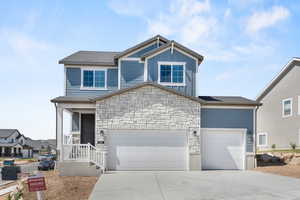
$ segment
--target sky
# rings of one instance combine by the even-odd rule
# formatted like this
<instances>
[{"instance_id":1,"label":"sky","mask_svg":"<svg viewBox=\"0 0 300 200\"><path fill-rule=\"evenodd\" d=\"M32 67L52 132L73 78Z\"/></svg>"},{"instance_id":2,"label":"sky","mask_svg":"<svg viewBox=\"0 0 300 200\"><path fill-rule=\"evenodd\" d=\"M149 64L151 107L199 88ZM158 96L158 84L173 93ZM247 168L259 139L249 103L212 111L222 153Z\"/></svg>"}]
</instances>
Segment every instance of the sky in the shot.
<instances>
[{"instance_id":1,"label":"sky","mask_svg":"<svg viewBox=\"0 0 300 200\"><path fill-rule=\"evenodd\" d=\"M0 89L1 93L0 104L0 128L17 128L25 135L35 139L55 138L55 108L50 99L63 95L64 80L63 66L58 64L58 60L79 50L122 51L140 42L158 34L178 42L196 51L205 57L197 76L197 95L229 95L242 96L254 99L266 85L282 68L291 58L300 56L300 2L295 0L144 0L89 0L67 1L53 0L49 1L39 0L12 0L0 2Z\"/></svg>"}]
</instances>

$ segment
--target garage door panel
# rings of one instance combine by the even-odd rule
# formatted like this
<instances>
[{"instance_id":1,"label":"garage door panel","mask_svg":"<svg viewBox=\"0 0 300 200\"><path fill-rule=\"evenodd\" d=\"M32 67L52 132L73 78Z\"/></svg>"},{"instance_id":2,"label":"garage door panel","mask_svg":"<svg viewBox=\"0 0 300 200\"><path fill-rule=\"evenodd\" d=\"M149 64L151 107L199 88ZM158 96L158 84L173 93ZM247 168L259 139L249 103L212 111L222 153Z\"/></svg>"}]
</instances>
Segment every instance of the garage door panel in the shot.
<instances>
[{"instance_id":1,"label":"garage door panel","mask_svg":"<svg viewBox=\"0 0 300 200\"><path fill-rule=\"evenodd\" d=\"M244 135L243 131L232 131L233 133L230 132L230 130L226 131L220 131L217 130L213 131L203 131L202 136L202 165L203 169L244 169L244 156L245 148Z\"/></svg>"},{"instance_id":2,"label":"garage door panel","mask_svg":"<svg viewBox=\"0 0 300 200\"><path fill-rule=\"evenodd\" d=\"M127 133L113 134L109 135L107 139L108 144L108 168L111 170L185 170L187 167L187 142L186 135L184 132L180 134L164 133L144 133Z\"/></svg>"}]
</instances>

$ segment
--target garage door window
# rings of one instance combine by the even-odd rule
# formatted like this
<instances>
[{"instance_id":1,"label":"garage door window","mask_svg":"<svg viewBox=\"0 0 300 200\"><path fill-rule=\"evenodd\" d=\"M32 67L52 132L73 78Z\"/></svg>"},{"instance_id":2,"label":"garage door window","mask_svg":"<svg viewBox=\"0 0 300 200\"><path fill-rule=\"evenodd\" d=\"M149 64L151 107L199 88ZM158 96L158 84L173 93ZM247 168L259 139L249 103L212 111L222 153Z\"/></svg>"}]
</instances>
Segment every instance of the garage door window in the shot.
<instances>
[{"instance_id":1,"label":"garage door window","mask_svg":"<svg viewBox=\"0 0 300 200\"><path fill-rule=\"evenodd\" d=\"M267 133L259 133L258 136L258 146L267 146Z\"/></svg>"}]
</instances>

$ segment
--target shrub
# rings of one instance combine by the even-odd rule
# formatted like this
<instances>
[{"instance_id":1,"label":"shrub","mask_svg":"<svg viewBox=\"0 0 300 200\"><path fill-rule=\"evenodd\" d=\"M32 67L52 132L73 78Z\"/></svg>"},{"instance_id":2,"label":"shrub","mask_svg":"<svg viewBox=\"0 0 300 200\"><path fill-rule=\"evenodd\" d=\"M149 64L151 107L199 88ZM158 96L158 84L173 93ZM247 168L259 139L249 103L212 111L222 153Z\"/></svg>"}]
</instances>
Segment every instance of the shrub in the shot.
<instances>
[{"instance_id":1,"label":"shrub","mask_svg":"<svg viewBox=\"0 0 300 200\"><path fill-rule=\"evenodd\" d=\"M293 150L297 149L296 148L296 143L292 143L291 141L290 145Z\"/></svg>"},{"instance_id":2,"label":"shrub","mask_svg":"<svg viewBox=\"0 0 300 200\"><path fill-rule=\"evenodd\" d=\"M271 148L274 150L276 148L276 144L272 144Z\"/></svg>"}]
</instances>

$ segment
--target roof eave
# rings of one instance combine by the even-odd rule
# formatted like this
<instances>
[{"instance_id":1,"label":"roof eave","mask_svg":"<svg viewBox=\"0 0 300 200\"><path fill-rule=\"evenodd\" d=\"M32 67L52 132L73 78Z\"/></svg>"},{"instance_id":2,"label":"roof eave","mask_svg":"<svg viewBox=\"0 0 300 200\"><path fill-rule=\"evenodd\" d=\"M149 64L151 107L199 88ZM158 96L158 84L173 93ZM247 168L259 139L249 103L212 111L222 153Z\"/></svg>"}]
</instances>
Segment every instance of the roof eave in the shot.
<instances>
[{"instance_id":1,"label":"roof eave","mask_svg":"<svg viewBox=\"0 0 300 200\"><path fill-rule=\"evenodd\" d=\"M267 85L259 94L256 98L256 101L260 102L276 85L286 74L284 73L288 73L294 66L295 61L296 62L300 62L300 58L295 57L291 59L283 68Z\"/></svg>"}]
</instances>

